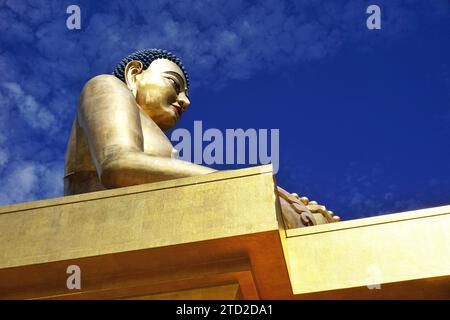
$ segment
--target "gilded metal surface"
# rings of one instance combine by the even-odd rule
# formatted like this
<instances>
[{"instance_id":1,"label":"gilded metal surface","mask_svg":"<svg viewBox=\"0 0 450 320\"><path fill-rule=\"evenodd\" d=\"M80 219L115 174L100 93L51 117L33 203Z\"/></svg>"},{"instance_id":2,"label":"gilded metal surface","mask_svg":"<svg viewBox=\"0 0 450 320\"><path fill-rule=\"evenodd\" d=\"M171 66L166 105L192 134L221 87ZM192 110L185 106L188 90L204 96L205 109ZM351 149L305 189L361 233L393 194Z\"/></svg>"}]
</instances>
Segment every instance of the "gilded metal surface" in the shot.
<instances>
[{"instance_id":1,"label":"gilded metal surface","mask_svg":"<svg viewBox=\"0 0 450 320\"><path fill-rule=\"evenodd\" d=\"M287 240L288 262L291 282L294 294L301 294L355 288L359 287L365 289L358 291L359 297L392 297L427 298L431 298L435 292L441 292L440 298L445 297L445 290L447 290L446 298L450 298L450 213L450 206L433 208L348 221L337 224L327 224L304 229L286 230ZM440 279L440 285L427 293L428 280ZM400 285L395 288L395 284L410 281L417 281L407 292L408 285ZM369 290L368 286L372 286L381 285L381 290Z\"/></svg>"},{"instance_id":2,"label":"gilded metal surface","mask_svg":"<svg viewBox=\"0 0 450 320\"><path fill-rule=\"evenodd\" d=\"M315 224L321 224L338 222L340 221L340 217L334 215L333 211L327 210L325 206L321 205L320 205L315 201L310 201L307 197L303 196L304 197L299 197L297 193L292 193L293 196L300 200L313 215L315 218L317 223Z\"/></svg>"},{"instance_id":3,"label":"gilded metal surface","mask_svg":"<svg viewBox=\"0 0 450 320\"><path fill-rule=\"evenodd\" d=\"M190 102L187 96L186 80L182 71L175 63L166 59L157 59L146 70L142 70L142 64L138 61L131 61L126 68L126 84L111 75L100 75L87 82L80 95L77 115L74 122L66 154L65 173L65 194L74 194L166 180L209 173L216 170L172 158L175 151L163 131L173 127Z\"/></svg>"},{"instance_id":4,"label":"gilded metal surface","mask_svg":"<svg viewBox=\"0 0 450 320\"><path fill-rule=\"evenodd\" d=\"M281 216L281 210L270 165L248 169L218 172L211 174L7 206L0 208L0 298L61 299L103 299L184 297L208 295L207 287L223 288L208 297L219 298L234 296L234 289L238 285L241 299L293 299L316 298L325 299L348 298L353 299L450 298L450 240L448 231L450 227L450 206L408 212L296 229L285 229ZM73 264L80 266L82 273L82 290L69 291L66 287L66 267ZM380 290L370 290L366 285L377 285L377 281L382 285ZM378 279L370 273L379 269L381 273Z\"/></svg>"},{"instance_id":5,"label":"gilded metal surface","mask_svg":"<svg viewBox=\"0 0 450 320\"><path fill-rule=\"evenodd\" d=\"M212 174L96 192L9 206L0 208L0 298L117 298L149 295L239 282L243 298L281 298L290 296L289 280L280 239L280 212L271 165L247 169L217 172ZM68 292L65 283L67 277L66 269L69 264L79 265L83 275L81 292Z\"/></svg>"},{"instance_id":6,"label":"gilded metal surface","mask_svg":"<svg viewBox=\"0 0 450 320\"><path fill-rule=\"evenodd\" d=\"M102 254L175 244L278 229L277 218L275 214L276 199L270 165L247 169L217 172L213 174L117 189L8 206L0 208L0 269L24 264L39 263Z\"/></svg>"},{"instance_id":7,"label":"gilded metal surface","mask_svg":"<svg viewBox=\"0 0 450 320\"><path fill-rule=\"evenodd\" d=\"M66 153L64 187L66 195L76 194L193 176L211 173L216 170L174 158L176 152L164 132L174 126L190 104L187 94L187 86L184 73L176 63L166 59L156 59L144 70L141 61L132 60L125 67L125 83L111 75L100 75L87 82L82 91L79 100L77 115L74 121ZM279 187L280 202L287 227L293 228L316 225L317 222L313 213L300 201ZM319 223L328 223L327 219L318 216Z\"/></svg>"},{"instance_id":8,"label":"gilded metal surface","mask_svg":"<svg viewBox=\"0 0 450 320\"><path fill-rule=\"evenodd\" d=\"M204 288L195 289L164 293L154 295L134 297L128 299L133 300L234 300L240 298L239 289L239 284L232 284L219 286L215 286Z\"/></svg>"}]
</instances>

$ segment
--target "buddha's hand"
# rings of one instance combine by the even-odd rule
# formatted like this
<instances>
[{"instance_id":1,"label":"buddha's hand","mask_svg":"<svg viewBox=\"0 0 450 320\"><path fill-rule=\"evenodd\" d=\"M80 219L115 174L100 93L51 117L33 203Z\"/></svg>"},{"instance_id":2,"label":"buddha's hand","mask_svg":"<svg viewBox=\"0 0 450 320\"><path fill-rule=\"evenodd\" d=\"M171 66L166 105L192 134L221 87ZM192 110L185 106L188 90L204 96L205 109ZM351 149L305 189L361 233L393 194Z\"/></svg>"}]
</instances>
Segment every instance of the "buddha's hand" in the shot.
<instances>
[{"instance_id":1,"label":"buddha's hand","mask_svg":"<svg viewBox=\"0 0 450 320\"><path fill-rule=\"evenodd\" d=\"M339 222L341 217L334 215L333 211L327 210L325 206L317 203L316 201L311 201L306 197L300 197L296 194L294 192L293 196L298 198L309 210L311 213L316 214L321 214L326 220L325 224L326 223Z\"/></svg>"},{"instance_id":2,"label":"buddha's hand","mask_svg":"<svg viewBox=\"0 0 450 320\"><path fill-rule=\"evenodd\" d=\"M316 221L312 213L302 201L297 197L289 193L285 190L280 187L277 187L283 218L285 222L288 229L297 228L316 225Z\"/></svg>"}]
</instances>

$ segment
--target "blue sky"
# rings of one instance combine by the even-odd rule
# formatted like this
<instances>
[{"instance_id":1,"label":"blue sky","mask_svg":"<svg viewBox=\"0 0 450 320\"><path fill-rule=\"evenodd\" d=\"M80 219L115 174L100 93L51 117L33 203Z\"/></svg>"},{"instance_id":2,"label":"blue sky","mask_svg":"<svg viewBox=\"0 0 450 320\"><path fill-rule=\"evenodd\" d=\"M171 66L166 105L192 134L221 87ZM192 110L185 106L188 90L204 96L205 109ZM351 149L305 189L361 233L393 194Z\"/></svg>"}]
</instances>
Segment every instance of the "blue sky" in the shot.
<instances>
[{"instance_id":1,"label":"blue sky","mask_svg":"<svg viewBox=\"0 0 450 320\"><path fill-rule=\"evenodd\" d=\"M80 90L86 81L97 74L110 73L121 58L138 49L157 47L170 50L182 58L191 79L191 106L178 125L192 130L194 120L202 120L204 128L280 128L280 168L276 181L286 189L316 199L345 219L349 219L434 206L450 204L450 57L450 12L448 0L420 1L260 1L94 1L0 1L0 205L61 196L64 153ZM66 27L66 7L75 3L81 7L81 30L70 31ZM366 8L371 3L381 7L382 30L366 29Z\"/></svg>"}]
</instances>

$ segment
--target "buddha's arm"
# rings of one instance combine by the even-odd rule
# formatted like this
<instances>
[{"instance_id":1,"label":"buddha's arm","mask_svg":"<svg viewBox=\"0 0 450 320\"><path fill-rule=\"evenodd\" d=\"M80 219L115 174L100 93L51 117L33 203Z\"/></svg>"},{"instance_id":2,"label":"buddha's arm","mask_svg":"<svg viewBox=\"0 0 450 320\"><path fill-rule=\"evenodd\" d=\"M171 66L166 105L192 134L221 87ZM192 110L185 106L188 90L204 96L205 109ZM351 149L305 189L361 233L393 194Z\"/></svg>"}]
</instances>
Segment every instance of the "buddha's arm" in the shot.
<instances>
[{"instance_id":1,"label":"buddha's arm","mask_svg":"<svg viewBox=\"0 0 450 320\"><path fill-rule=\"evenodd\" d=\"M78 121L86 136L90 152L102 184L108 188L113 188L165 180L210 173L216 170L176 159L148 155L143 152L143 137L140 119L140 115L133 96L126 86L113 76L103 75L91 79L85 86L80 96L78 110Z\"/></svg>"}]
</instances>

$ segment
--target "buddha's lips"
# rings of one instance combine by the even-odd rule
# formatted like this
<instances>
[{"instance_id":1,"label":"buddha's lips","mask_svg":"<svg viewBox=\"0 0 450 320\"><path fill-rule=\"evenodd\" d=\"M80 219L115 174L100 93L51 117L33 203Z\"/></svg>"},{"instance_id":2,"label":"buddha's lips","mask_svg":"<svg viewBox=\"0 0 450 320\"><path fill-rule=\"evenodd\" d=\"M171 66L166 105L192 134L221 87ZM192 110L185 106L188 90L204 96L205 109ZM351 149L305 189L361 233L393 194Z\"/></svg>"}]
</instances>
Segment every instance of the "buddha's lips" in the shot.
<instances>
[{"instance_id":1,"label":"buddha's lips","mask_svg":"<svg viewBox=\"0 0 450 320\"><path fill-rule=\"evenodd\" d=\"M182 112L183 111L181 107L174 104L171 104L172 108L173 106L176 112L177 112L178 116L181 116Z\"/></svg>"}]
</instances>

